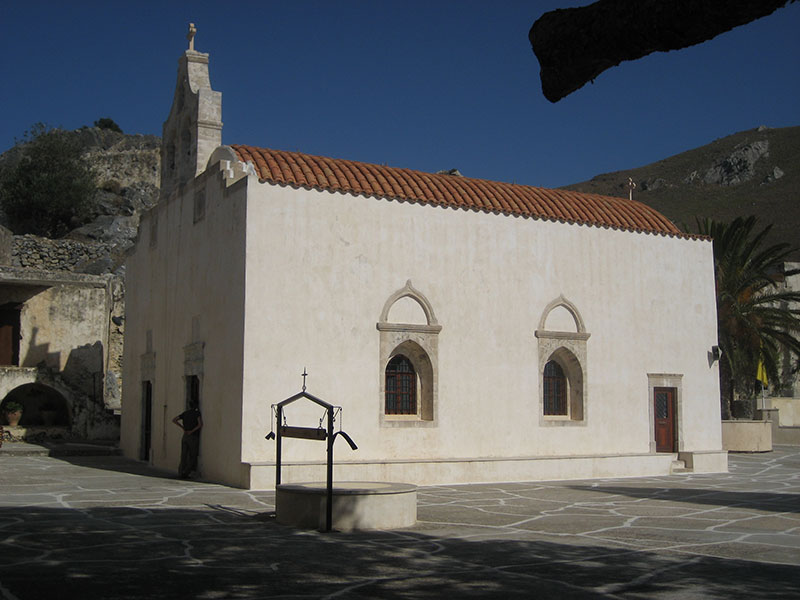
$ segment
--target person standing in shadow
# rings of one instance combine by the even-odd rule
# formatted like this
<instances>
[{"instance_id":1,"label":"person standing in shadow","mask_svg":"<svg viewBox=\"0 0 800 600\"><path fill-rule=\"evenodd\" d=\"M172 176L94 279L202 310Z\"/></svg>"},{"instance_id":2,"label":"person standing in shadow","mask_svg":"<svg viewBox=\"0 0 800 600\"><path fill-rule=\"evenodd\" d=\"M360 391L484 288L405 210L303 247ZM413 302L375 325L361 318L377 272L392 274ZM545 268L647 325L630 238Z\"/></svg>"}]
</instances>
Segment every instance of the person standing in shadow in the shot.
<instances>
[{"instance_id":1,"label":"person standing in shadow","mask_svg":"<svg viewBox=\"0 0 800 600\"><path fill-rule=\"evenodd\" d=\"M179 477L182 479L189 479L191 475L196 475L199 450L200 432L203 426L202 416L197 405L192 405L185 411L171 420L184 431L182 438L181 451L181 456L179 468Z\"/></svg>"}]
</instances>

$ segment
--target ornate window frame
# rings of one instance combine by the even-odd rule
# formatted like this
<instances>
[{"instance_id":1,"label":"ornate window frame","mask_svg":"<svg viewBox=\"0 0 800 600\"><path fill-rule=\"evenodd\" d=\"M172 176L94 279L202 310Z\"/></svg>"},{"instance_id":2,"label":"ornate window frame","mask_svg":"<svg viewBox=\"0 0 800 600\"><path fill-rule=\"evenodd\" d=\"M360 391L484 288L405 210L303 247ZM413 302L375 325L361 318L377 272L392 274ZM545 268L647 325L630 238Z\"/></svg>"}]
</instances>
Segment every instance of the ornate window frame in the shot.
<instances>
[{"instance_id":1,"label":"ornate window frame","mask_svg":"<svg viewBox=\"0 0 800 600\"><path fill-rule=\"evenodd\" d=\"M379 408L379 427L437 427L438 413L437 409L438 393L438 335L442 328L437 320L431 304L423 293L414 288L409 279L405 286L392 294L385 303L376 327L380 334L379 354L379 379L380 383ZM399 354L406 356L412 364L416 372L417 386L417 415L386 414L385 407L386 383L386 368L389 362ZM425 313L426 324L413 324L389 322L388 317L390 309L399 300L407 297L415 301Z\"/></svg>"},{"instance_id":2,"label":"ornate window frame","mask_svg":"<svg viewBox=\"0 0 800 600\"><path fill-rule=\"evenodd\" d=\"M540 426L584 426L588 423L587 341L591 334L587 332L582 316L574 304L561 295L546 306L540 319L538 329L533 333L538 340L538 417ZM558 363L567 379L567 401L568 409L566 415L544 415L544 390L543 379L545 365L551 361ZM574 320L576 331L559 331L546 329L547 318L552 311L560 306L568 311Z\"/></svg>"}]
</instances>

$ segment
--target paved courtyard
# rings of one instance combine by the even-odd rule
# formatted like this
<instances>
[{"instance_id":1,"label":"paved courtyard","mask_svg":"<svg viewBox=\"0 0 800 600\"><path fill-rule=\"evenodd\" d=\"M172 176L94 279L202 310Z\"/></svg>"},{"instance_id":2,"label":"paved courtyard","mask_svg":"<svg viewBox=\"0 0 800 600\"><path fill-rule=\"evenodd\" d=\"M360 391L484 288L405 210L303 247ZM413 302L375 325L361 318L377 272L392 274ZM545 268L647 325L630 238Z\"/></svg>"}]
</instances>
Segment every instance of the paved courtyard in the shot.
<instances>
[{"instance_id":1,"label":"paved courtyard","mask_svg":"<svg viewBox=\"0 0 800 600\"><path fill-rule=\"evenodd\" d=\"M121 457L74 457L18 456L0 452L0 597L6 600L136 598L255 598L800 598L800 447L777 447L773 453L731 456L729 474L428 487L420 489L417 527L387 532L323 533L290 529L274 522L273 492L240 490L207 483L181 481Z\"/></svg>"}]
</instances>

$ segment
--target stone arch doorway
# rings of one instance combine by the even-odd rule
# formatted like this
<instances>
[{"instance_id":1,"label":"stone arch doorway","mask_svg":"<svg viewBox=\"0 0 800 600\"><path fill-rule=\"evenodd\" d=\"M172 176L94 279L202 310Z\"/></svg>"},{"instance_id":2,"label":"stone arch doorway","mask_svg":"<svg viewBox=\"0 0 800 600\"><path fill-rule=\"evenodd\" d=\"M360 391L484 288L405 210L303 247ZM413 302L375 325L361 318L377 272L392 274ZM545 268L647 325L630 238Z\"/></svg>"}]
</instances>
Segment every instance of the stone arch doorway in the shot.
<instances>
[{"instance_id":1,"label":"stone arch doorway","mask_svg":"<svg viewBox=\"0 0 800 600\"><path fill-rule=\"evenodd\" d=\"M43 426L59 426L68 427L70 423L70 412L69 405L65 397L57 390L41 383L28 383L16 387L7 394L0 404L0 412L2 412L5 405L10 402L17 402L23 406L23 413L19 423L20 427Z\"/></svg>"}]
</instances>

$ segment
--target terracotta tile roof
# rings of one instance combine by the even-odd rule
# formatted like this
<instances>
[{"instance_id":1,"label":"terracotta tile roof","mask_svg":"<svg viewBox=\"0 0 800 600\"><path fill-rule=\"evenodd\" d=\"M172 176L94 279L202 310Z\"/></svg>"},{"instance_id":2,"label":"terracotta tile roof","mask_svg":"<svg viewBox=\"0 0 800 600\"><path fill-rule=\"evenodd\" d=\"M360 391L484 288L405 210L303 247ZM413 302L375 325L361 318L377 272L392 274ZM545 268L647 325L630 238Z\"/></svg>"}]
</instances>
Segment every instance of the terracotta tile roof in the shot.
<instances>
[{"instance_id":1,"label":"terracotta tile roof","mask_svg":"<svg viewBox=\"0 0 800 600\"><path fill-rule=\"evenodd\" d=\"M684 237L697 237L684 234L668 219L653 209L641 203L627 199L555 189L549 189L442 174L432 174L413 170L255 147L244 145L230 146L242 162L252 162L261 180L273 183L439 205L565 222Z\"/></svg>"}]
</instances>

